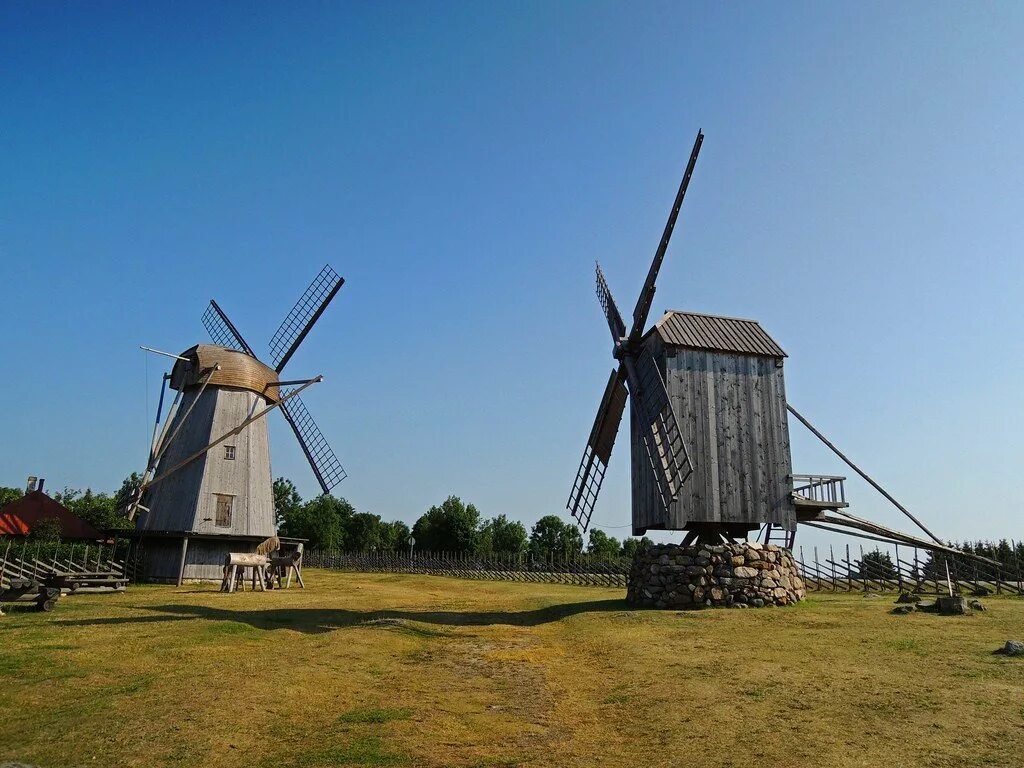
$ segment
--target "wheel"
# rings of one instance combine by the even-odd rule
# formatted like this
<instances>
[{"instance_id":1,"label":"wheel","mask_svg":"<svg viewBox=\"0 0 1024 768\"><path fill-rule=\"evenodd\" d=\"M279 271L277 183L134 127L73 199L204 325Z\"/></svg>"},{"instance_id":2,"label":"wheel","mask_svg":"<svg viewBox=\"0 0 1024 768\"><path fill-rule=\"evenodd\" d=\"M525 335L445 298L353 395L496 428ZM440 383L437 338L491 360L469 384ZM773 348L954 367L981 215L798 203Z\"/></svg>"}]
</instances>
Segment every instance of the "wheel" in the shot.
<instances>
[{"instance_id":1,"label":"wheel","mask_svg":"<svg viewBox=\"0 0 1024 768\"><path fill-rule=\"evenodd\" d=\"M55 603L55 599L47 599L42 601L37 604L39 610L43 612L50 612L53 610Z\"/></svg>"}]
</instances>

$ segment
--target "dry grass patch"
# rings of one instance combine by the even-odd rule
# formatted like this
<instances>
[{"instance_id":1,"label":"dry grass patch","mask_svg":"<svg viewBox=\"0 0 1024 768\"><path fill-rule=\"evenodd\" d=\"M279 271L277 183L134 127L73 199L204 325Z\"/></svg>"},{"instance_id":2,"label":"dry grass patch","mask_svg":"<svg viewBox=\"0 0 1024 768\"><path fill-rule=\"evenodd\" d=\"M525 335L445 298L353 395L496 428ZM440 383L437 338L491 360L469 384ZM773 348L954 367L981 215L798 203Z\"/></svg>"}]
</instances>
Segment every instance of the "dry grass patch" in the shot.
<instances>
[{"instance_id":1,"label":"dry grass patch","mask_svg":"<svg viewBox=\"0 0 1024 768\"><path fill-rule=\"evenodd\" d=\"M1024 751L1024 661L991 655L1007 638L1024 636L1024 600L990 599L988 612L966 617L892 616L890 600L824 595L794 608L680 613L631 611L618 590L309 571L307 590L227 595L210 588L137 587L124 594L63 599L53 614L15 612L0 620L0 760L21 760L52 768L83 765L279 766L388 765L431 766L621 766L686 764L694 766L1017 766Z\"/></svg>"}]
</instances>

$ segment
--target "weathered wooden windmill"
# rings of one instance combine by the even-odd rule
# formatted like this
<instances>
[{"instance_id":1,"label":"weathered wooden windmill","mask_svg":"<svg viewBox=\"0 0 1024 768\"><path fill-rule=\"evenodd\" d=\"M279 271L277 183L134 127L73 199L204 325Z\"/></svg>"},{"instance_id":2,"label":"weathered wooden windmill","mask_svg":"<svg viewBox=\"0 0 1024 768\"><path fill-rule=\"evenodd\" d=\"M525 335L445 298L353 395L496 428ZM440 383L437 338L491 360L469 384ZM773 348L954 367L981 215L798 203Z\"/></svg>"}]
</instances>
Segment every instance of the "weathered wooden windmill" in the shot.
<instances>
[{"instance_id":1,"label":"weathered wooden windmill","mask_svg":"<svg viewBox=\"0 0 1024 768\"><path fill-rule=\"evenodd\" d=\"M699 132L658 247L627 330L598 264L597 293L611 331L618 366L611 372L567 506L584 530L588 527L627 401L631 404L632 490L632 527L635 536L652 529L688 531L684 544L694 541L719 544L746 537L748 531L768 526L789 532L796 528L783 370L784 351L753 321L669 311L648 331L646 326L656 287L656 283L704 138Z\"/></svg>"},{"instance_id":2,"label":"weathered wooden windmill","mask_svg":"<svg viewBox=\"0 0 1024 768\"><path fill-rule=\"evenodd\" d=\"M786 402L783 368L786 354L756 321L670 310L649 330L645 330L657 279L703 140L699 132L667 223L627 330L598 265L597 294L611 331L617 366L611 373L566 507L584 530L588 527L627 402L631 403L632 495L632 532L639 536L650 530L685 530L682 545L665 545L637 556L630 582L629 598L650 605L726 604L750 600L753 604L784 603L801 598L802 584L791 555L797 523L874 539L951 552L935 535ZM790 412L843 461L929 536L929 541L849 514L841 476L793 475L788 424ZM763 543L746 541L755 529Z\"/></svg>"},{"instance_id":3,"label":"weathered wooden windmill","mask_svg":"<svg viewBox=\"0 0 1024 768\"><path fill-rule=\"evenodd\" d=\"M270 363L263 363L214 300L201 318L214 344L198 344L177 356L172 371L164 377L151 451L139 493L129 510L129 517L136 517L136 536L142 539L144 579L159 581L221 580L224 553L253 551L260 542L276 534L268 433L265 415L278 408L291 428L324 493L329 493L347 474L298 395L321 378L282 380L280 374L345 281L326 265L299 299L269 342ZM166 385L177 391L162 428L159 424Z\"/></svg>"}]
</instances>

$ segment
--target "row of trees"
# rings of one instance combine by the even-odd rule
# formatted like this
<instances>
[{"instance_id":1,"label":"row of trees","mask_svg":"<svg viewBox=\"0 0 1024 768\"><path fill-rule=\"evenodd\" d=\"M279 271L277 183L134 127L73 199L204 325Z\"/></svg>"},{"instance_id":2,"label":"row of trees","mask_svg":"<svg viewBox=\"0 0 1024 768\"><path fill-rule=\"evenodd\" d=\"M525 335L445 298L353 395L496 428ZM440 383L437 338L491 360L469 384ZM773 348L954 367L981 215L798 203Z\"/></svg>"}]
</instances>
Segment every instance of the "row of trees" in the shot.
<instances>
[{"instance_id":1,"label":"row of trees","mask_svg":"<svg viewBox=\"0 0 1024 768\"><path fill-rule=\"evenodd\" d=\"M274 482L274 495L280 535L309 539L309 547L355 551L406 551L410 546L410 536L415 540L415 550L477 554L530 555L537 558L570 557L584 553L583 538L575 526L554 515L541 517L528 532L522 523L500 515L485 520L474 504L466 504L457 496L449 496L442 504L431 507L410 527L401 521L385 522L380 516L367 512L357 512L347 500L322 495L305 502L289 479L279 478ZM601 559L629 557L648 540L627 539L622 543L598 529L592 529L585 551Z\"/></svg>"}]
</instances>

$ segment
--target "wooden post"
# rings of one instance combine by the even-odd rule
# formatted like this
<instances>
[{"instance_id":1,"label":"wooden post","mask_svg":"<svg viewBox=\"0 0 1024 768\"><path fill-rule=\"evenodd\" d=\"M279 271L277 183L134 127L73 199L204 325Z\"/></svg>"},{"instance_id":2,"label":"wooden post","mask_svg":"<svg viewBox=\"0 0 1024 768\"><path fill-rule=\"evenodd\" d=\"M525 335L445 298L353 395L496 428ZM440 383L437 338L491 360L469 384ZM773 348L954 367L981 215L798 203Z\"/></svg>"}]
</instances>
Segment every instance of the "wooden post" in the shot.
<instances>
[{"instance_id":1,"label":"wooden post","mask_svg":"<svg viewBox=\"0 0 1024 768\"><path fill-rule=\"evenodd\" d=\"M182 543L178 576L177 581L177 587L181 587L183 584L183 578L186 562L186 557L189 544L189 537L185 534L182 538Z\"/></svg>"}]
</instances>

